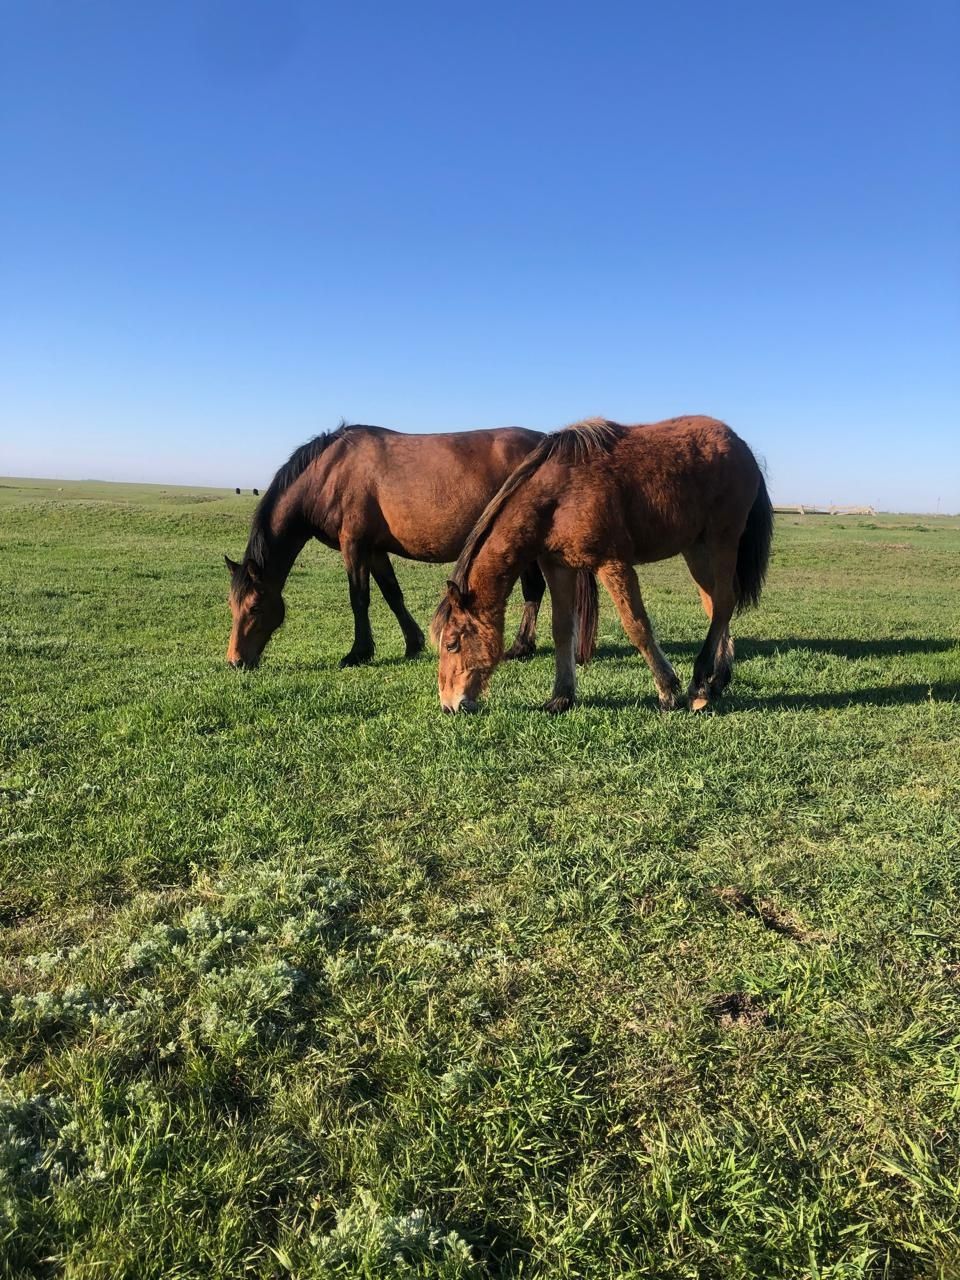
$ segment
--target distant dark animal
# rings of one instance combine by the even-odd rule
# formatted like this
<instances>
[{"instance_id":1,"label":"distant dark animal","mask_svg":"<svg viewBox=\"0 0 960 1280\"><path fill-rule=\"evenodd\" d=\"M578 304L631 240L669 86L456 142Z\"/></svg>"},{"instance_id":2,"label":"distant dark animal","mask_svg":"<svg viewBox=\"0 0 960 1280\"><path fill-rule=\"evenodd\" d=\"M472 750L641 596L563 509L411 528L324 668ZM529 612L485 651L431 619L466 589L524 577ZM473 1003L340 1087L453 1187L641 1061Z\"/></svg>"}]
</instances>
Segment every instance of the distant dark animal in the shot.
<instances>
[{"instance_id":1,"label":"distant dark animal","mask_svg":"<svg viewBox=\"0 0 960 1280\"><path fill-rule=\"evenodd\" d=\"M255 487L255 488L251 489L254 496L259 496L259 489Z\"/></svg>"},{"instance_id":2,"label":"distant dark animal","mask_svg":"<svg viewBox=\"0 0 960 1280\"><path fill-rule=\"evenodd\" d=\"M418 561L441 563L455 560L480 513L513 470L543 438L541 433L517 428L438 434L405 434L374 426L344 425L298 448L276 475L257 506L243 560L238 563L225 556L231 579L230 604L234 619L226 659L235 667L256 667L267 641L284 619L283 586L298 555L310 537L340 551L347 569L355 640L340 666L351 666L370 661L375 651L368 615L371 573L400 625L411 658L424 648L423 632L408 611L389 558L391 554ZM525 601L520 629L508 657L526 657L534 652L537 614L546 584L534 557L526 564L517 564L513 581L520 577Z\"/></svg>"},{"instance_id":3,"label":"distant dark animal","mask_svg":"<svg viewBox=\"0 0 960 1280\"><path fill-rule=\"evenodd\" d=\"M729 627L733 612L758 602L766 572L772 533L772 509L761 470L747 445L727 425L707 417L685 417L639 428L599 419L582 422L543 438L505 482L468 536L433 622L432 635L439 648L439 692L444 711L472 710L501 657L505 601L521 567L537 559L551 589L557 677L546 710L563 711L574 703L578 574L595 572L612 597L626 632L651 668L662 709L672 709L680 698L680 682L654 637L633 566L682 554L698 587L711 626L696 660L688 694L691 710L702 711L719 697L731 679L733 650ZM596 614L582 614L595 626Z\"/></svg>"},{"instance_id":4,"label":"distant dark animal","mask_svg":"<svg viewBox=\"0 0 960 1280\"><path fill-rule=\"evenodd\" d=\"M235 494L239 495L241 493L241 489L237 486L235 489Z\"/></svg>"}]
</instances>

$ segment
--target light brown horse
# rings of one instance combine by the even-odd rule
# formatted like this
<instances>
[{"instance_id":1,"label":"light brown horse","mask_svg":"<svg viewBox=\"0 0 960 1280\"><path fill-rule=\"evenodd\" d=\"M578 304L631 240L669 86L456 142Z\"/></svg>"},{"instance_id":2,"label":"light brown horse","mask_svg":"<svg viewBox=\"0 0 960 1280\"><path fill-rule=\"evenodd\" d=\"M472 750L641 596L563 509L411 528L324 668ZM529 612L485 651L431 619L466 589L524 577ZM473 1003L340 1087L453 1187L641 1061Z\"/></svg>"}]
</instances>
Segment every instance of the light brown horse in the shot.
<instances>
[{"instance_id":1,"label":"light brown horse","mask_svg":"<svg viewBox=\"0 0 960 1280\"><path fill-rule=\"evenodd\" d=\"M481 511L515 468L544 437L538 432L516 428L427 435L404 434L378 427L344 424L298 448L276 475L256 508L242 564L225 557L231 577L230 604L234 620L226 659L234 666L254 667L286 612L281 590L298 555L310 537L341 551L346 568L354 620L354 643L339 665L352 666L369 661L375 652L368 611L371 573L398 621L406 641L406 655L413 658L424 646L424 635L406 607L389 555L440 563L455 560ZM535 650L536 618L546 584L535 560L517 567L525 598L521 626L508 657L527 657Z\"/></svg>"},{"instance_id":2,"label":"light brown horse","mask_svg":"<svg viewBox=\"0 0 960 1280\"><path fill-rule=\"evenodd\" d=\"M521 565L538 559L551 591L556 662L555 686L545 709L559 713L572 705L575 696L576 580L578 571L595 571L612 598L627 634L649 664L664 711L679 704L680 684L674 670L656 643L633 566L682 554L699 589L710 623L688 693L691 710L702 711L718 698L731 679L733 648L728 625L734 612L758 602L765 576L772 533L772 509L761 470L747 445L725 424L706 417L685 417L633 428L600 419L585 421L544 437L494 496L467 539L430 630L439 650L439 692L444 711L473 710L503 652L504 606Z\"/></svg>"}]
</instances>

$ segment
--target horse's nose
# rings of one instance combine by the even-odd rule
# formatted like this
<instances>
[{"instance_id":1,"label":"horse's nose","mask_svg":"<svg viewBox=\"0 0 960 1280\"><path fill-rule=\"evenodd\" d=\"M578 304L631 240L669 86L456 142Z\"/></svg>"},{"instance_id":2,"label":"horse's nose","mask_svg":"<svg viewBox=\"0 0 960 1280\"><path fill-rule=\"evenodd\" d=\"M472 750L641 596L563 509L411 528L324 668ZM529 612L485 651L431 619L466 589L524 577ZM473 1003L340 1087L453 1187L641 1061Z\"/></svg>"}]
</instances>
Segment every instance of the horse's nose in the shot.
<instances>
[{"instance_id":1,"label":"horse's nose","mask_svg":"<svg viewBox=\"0 0 960 1280\"><path fill-rule=\"evenodd\" d=\"M469 699L462 695L454 705L442 700L442 708L444 713L453 714L460 712L471 713L477 711L479 707L478 703Z\"/></svg>"}]
</instances>

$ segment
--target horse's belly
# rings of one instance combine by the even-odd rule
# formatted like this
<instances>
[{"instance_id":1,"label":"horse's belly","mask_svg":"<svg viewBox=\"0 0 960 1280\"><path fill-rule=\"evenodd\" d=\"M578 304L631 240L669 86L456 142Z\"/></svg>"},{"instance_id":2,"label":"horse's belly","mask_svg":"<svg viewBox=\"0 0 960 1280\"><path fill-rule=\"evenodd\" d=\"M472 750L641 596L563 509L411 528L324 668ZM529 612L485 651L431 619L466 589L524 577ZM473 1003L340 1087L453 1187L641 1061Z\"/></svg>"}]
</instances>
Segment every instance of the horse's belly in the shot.
<instances>
[{"instance_id":1,"label":"horse's belly","mask_svg":"<svg viewBox=\"0 0 960 1280\"><path fill-rule=\"evenodd\" d=\"M378 504L377 521L384 550L407 559L438 563L456 561L469 533L494 494L537 437L499 444L497 433L477 433L464 440L458 437L425 437L415 445L395 441L391 464L379 473L374 492Z\"/></svg>"},{"instance_id":2,"label":"horse's belly","mask_svg":"<svg viewBox=\"0 0 960 1280\"><path fill-rule=\"evenodd\" d=\"M599 501L584 500L582 492L578 500L565 505L555 518L549 548L558 552L572 562L597 565L609 559L642 564L671 558L681 553L696 541L697 531L688 519L670 520L633 502L623 502L604 494Z\"/></svg>"},{"instance_id":3,"label":"horse's belly","mask_svg":"<svg viewBox=\"0 0 960 1280\"><path fill-rule=\"evenodd\" d=\"M655 543L645 542L634 546L633 563L638 564L648 564L672 558L682 553L691 544L686 542L681 543L665 542Z\"/></svg>"},{"instance_id":4,"label":"horse's belly","mask_svg":"<svg viewBox=\"0 0 960 1280\"><path fill-rule=\"evenodd\" d=\"M439 513L435 511L425 518L408 518L404 513L396 514L385 511L384 551L407 559L431 563L446 563L456 560L470 531L483 508L471 508Z\"/></svg>"},{"instance_id":5,"label":"horse's belly","mask_svg":"<svg viewBox=\"0 0 960 1280\"><path fill-rule=\"evenodd\" d=\"M699 528L689 521L669 523L652 518L635 523L631 529L634 563L644 564L672 558L687 550L697 539Z\"/></svg>"}]
</instances>

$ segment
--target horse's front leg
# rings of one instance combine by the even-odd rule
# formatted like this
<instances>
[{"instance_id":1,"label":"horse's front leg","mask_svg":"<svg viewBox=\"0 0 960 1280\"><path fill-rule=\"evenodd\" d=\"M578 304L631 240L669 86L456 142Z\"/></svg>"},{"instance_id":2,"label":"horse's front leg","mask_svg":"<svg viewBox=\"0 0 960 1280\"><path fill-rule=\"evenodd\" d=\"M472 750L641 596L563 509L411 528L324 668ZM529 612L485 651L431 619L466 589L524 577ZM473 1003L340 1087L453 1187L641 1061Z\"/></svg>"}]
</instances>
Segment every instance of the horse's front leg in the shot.
<instances>
[{"instance_id":1,"label":"horse's front leg","mask_svg":"<svg viewBox=\"0 0 960 1280\"><path fill-rule=\"evenodd\" d=\"M354 622L354 641L351 649L340 661L340 668L356 666L370 661L374 654L374 643L369 620L370 588L370 567L367 559L356 543L343 543L342 553L348 576L350 601Z\"/></svg>"},{"instance_id":2,"label":"horse's front leg","mask_svg":"<svg viewBox=\"0 0 960 1280\"><path fill-rule=\"evenodd\" d=\"M538 564L535 562L521 573L520 581L524 604L520 626L513 644L504 654L505 659L524 660L533 656L536 649L536 628L539 609L546 587L546 581Z\"/></svg>"},{"instance_id":3,"label":"horse's front leg","mask_svg":"<svg viewBox=\"0 0 960 1280\"><path fill-rule=\"evenodd\" d=\"M406 607L403 595L388 555L382 552L372 554L370 561L373 576L386 602L397 619L405 639L407 659L414 657L424 649L425 639L421 629Z\"/></svg>"},{"instance_id":4,"label":"horse's front leg","mask_svg":"<svg viewBox=\"0 0 960 1280\"><path fill-rule=\"evenodd\" d=\"M543 566L550 590L552 607L552 631L555 648L555 681L551 697L544 706L545 710L555 714L567 710L574 704L576 689L576 665L577 619L575 606L577 572L564 566Z\"/></svg>"}]
</instances>

